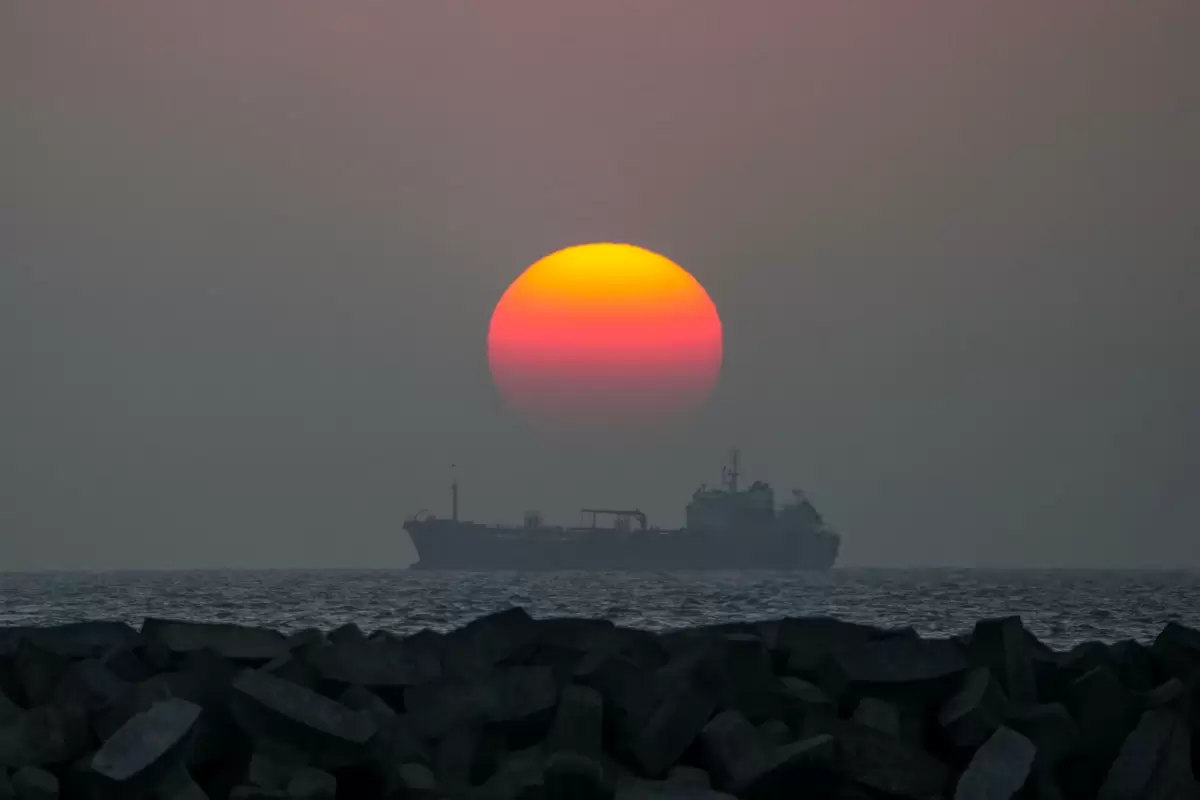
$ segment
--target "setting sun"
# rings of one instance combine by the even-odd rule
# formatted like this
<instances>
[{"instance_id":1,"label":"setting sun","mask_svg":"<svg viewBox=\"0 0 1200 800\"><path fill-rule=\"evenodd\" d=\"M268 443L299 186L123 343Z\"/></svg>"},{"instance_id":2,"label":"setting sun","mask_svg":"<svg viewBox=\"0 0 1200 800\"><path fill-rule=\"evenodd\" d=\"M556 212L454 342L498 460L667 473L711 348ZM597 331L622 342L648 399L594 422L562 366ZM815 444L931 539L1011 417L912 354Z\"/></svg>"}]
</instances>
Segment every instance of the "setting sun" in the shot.
<instances>
[{"instance_id":1,"label":"setting sun","mask_svg":"<svg viewBox=\"0 0 1200 800\"><path fill-rule=\"evenodd\" d=\"M535 262L508 287L492 314L488 337L489 365L498 388L512 406L543 420L585 423L612 422L654 422L698 407L715 384L722 362L722 326L714 304L698 281L670 259L630 244L596 243L565 248Z\"/></svg>"}]
</instances>

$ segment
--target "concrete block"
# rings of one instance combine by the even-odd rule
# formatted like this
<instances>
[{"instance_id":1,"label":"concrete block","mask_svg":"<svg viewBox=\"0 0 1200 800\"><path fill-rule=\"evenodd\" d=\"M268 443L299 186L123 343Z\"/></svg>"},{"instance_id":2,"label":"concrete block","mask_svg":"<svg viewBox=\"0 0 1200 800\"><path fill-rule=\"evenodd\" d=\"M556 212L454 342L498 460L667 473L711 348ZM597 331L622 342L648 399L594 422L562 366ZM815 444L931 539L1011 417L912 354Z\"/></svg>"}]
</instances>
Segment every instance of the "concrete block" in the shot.
<instances>
[{"instance_id":1,"label":"concrete block","mask_svg":"<svg viewBox=\"0 0 1200 800\"><path fill-rule=\"evenodd\" d=\"M957 747L965 749L974 749L979 747L1001 727L1008 707L1008 701L1003 689L993 676L988 667L979 667L966 674L959 689L942 704L938 714L938 721L948 741Z\"/></svg>"},{"instance_id":2,"label":"concrete block","mask_svg":"<svg viewBox=\"0 0 1200 800\"><path fill-rule=\"evenodd\" d=\"M1032 770L1036 749L1029 739L1007 727L1001 727L977 750L957 784L954 796L955 800L1008 800L1017 794L1025 784Z\"/></svg>"},{"instance_id":3,"label":"concrete block","mask_svg":"<svg viewBox=\"0 0 1200 800\"><path fill-rule=\"evenodd\" d=\"M148 618L143 622L141 633L143 639L160 644L173 654L180 655L203 650L211 650L232 661L267 662L287 652L286 640L280 632L264 628L224 623L201 623Z\"/></svg>"},{"instance_id":4,"label":"concrete block","mask_svg":"<svg viewBox=\"0 0 1200 800\"><path fill-rule=\"evenodd\" d=\"M150 709L134 716L105 742L91 759L90 768L98 780L98 784L106 789L117 789L129 795L155 787L184 767L189 755L193 737L202 709L184 700L172 699L153 704Z\"/></svg>"},{"instance_id":5,"label":"concrete block","mask_svg":"<svg viewBox=\"0 0 1200 800\"><path fill-rule=\"evenodd\" d=\"M575 752L595 759L603 750L603 699L598 691L589 687L572 684L562 690L556 714L547 743L550 752Z\"/></svg>"}]
</instances>

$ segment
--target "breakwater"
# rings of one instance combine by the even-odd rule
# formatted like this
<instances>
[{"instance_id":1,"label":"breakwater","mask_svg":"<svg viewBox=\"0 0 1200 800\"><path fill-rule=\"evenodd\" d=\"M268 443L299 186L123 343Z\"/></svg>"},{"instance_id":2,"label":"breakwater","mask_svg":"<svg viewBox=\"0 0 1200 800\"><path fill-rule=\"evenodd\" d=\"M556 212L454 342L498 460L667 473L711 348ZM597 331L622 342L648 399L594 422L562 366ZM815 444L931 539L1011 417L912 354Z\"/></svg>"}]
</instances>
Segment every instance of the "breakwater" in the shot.
<instances>
[{"instance_id":1,"label":"breakwater","mask_svg":"<svg viewBox=\"0 0 1200 800\"><path fill-rule=\"evenodd\" d=\"M924 638L911 629L886 629L821 617L727 624L656 633L595 619L535 618L514 607L445 633L366 634L354 625L290 634L248 626L148 619L139 627L103 622L0 630L0 798L160 798L164 800L287 798L495 798L501 800L726 798L953 799L1197 798L1195 733L1200 722L1200 632L1172 622L1152 642L1085 643L1063 652L1044 646L1014 617L983 620L961 638Z\"/></svg>"}]
</instances>

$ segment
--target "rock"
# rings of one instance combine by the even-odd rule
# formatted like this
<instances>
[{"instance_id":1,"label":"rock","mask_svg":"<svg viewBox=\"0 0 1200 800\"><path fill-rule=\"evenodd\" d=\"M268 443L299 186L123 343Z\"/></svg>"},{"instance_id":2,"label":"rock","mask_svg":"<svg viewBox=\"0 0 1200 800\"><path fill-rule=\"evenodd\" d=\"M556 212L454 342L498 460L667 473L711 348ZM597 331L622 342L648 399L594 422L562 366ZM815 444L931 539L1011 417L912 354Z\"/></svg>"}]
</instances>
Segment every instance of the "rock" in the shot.
<instances>
[{"instance_id":1,"label":"rock","mask_svg":"<svg viewBox=\"0 0 1200 800\"><path fill-rule=\"evenodd\" d=\"M559 691L553 669L542 666L529 667L513 666L499 668L493 673L474 682L443 681L433 685L424 685L406 688L404 702L415 730L420 737L428 739L440 737L458 725L472 722L498 724L518 724L544 715L548 721L558 700Z\"/></svg>"},{"instance_id":2,"label":"rock","mask_svg":"<svg viewBox=\"0 0 1200 800\"><path fill-rule=\"evenodd\" d=\"M1079 737L1078 725L1064 706L1059 703L1031 706L1017 706L1010 709L1006 719L1006 725L1031 740L1036 748L1034 770L1044 774L1054 769L1072 749Z\"/></svg>"},{"instance_id":3,"label":"rock","mask_svg":"<svg viewBox=\"0 0 1200 800\"><path fill-rule=\"evenodd\" d=\"M1152 647L1153 652L1168 675L1179 678L1185 681L1200 673L1200 631L1173 621L1165 626L1156 639Z\"/></svg>"},{"instance_id":4,"label":"rock","mask_svg":"<svg viewBox=\"0 0 1200 800\"><path fill-rule=\"evenodd\" d=\"M287 797L296 800L336 800L337 790L337 781L334 775L327 772L310 767L301 767L292 777L287 786Z\"/></svg>"},{"instance_id":5,"label":"rock","mask_svg":"<svg viewBox=\"0 0 1200 800\"><path fill-rule=\"evenodd\" d=\"M593 759L575 752L561 752L551 755L545 767L543 780L545 800L606 800L613 796L613 788L606 783L603 769L599 763Z\"/></svg>"},{"instance_id":6,"label":"rock","mask_svg":"<svg viewBox=\"0 0 1200 800\"><path fill-rule=\"evenodd\" d=\"M70 664L69 659L50 650L44 648L27 639L23 639L19 641L13 663L13 669L28 707L34 707L51 703L57 686Z\"/></svg>"},{"instance_id":7,"label":"rock","mask_svg":"<svg viewBox=\"0 0 1200 800\"><path fill-rule=\"evenodd\" d=\"M397 779L394 788L401 793L403 797L425 797L434 796L438 788L437 780L429 768L419 763L410 762L399 765L396 774Z\"/></svg>"},{"instance_id":8,"label":"rock","mask_svg":"<svg viewBox=\"0 0 1200 800\"><path fill-rule=\"evenodd\" d=\"M158 789L153 796L155 800L209 800L208 794L195 782L187 772L183 771L176 777L169 779L167 783Z\"/></svg>"},{"instance_id":9,"label":"rock","mask_svg":"<svg viewBox=\"0 0 1200 800\"><path fill-rule=\"evenodd\" d=\"M177 675L167 674L160 674L138 683L126 686L119 696L113 698L103 709L98 709L92 718L92 728L101 741L105 741L136 714L147 711L154 703L169 700L177 696L176 692L182 688ZM200 692L190 692L185 689L183 693L190 696L182 698L196 702L200 700Z\"/></svg>"},{"instance_id":10,"label":"rock","mask_svg":"<svg viewBox=\"0 0 1200 800\"><path fill-rule=\"evenodd\" d=\"M1120 682L1115 673L1108 666L1101 666L1089 671L1069 685L1067 695L1068 707L1079 724L1081 736L1080 747L1084 751L1106 755L1115 754L1135 718L1135 698Z\"/></svg>"},{"instance_id":11,"label":"rock","mask_svg":"<svg viewBox=\"0 0 1200 800\"><path fill-rule=\"evenodd\" d=\"M972 632L967 654L974 665L988 667L1004 689L1008 698L1015 703L1036 704L1038 700L1037 687L1033 659L1034 638L1026 631L1018 615L979 621Z\"/></svg>"},{"instance_id":12,"label":"rock","mask_svg":"<svg viewBox=\"0 0 1200 800\"><path fill-rule=\"evenodd\" d=\"M603 699L597 691L589 687L571 684L565 687L561 694L555 718L548 740L548 747L551 752L573 752L593 758L599 757L603 744Z\"/></svg>"},{"instance_id":13,"label":"rock","mask_svg":"<svg viewBox=\"0 0 1200 800\"><path fill-rule=\"evenodd\" d=\"M1109 648L1116 672L1124 685L1134 691L1148 691L1154 688L1155 682L1153 658L1150 650L1136 640L1123 640L1115 643Z\"/></svg>"},{"instance_id":14,"label":"rock","mask_svg":"<svg viewBox=\"0 0 1200 800\"><path fill-rule=\"evenodd\" d=\"M615 800L735 800L734 795L666 781L656 781L637 778L626 778L617 783Z\"/></svg>"},{"instance_id":15,"label":"rock","mask_svg":"<svg viewBox=\"0 0 1200 800\"><path fill-rule=\"evenodd\" d=\"M127 684L136 683L148 679L154 675L154 671L137 652L134 648L117 646L108 649L97 659L115 676Z\"/></svg>"},{"instance_id":16,"label":"rock","mask_svg":"<svg viewBox=\"0 0 1200 800\"><path fill-rule=\"evenodd\" d=\"M776 668L798 677L816 677L818 669L827 656L835 649L846 649L865 642L880 634L880 629L825 617L783 619L773 626L773 632Z\"/></svg>"},{"instance_id":17,"label":"rock","mask_svg":"<svg viewBox=\"0 0 1200 800\"><path fill-rule=\"evenodd\" d=\"M729 710L717 714L703 727L700 736L706 764L712 769L717 787L729 791L732 787L743 785L747 774L756 774L766 761L765 749L754 726L738 711Z\"/></svg>"},{"instance_id":18,"label":"rock","mask_svg":"<svg viewBox=\"0 0 1200 800\"><path fill-rule=\"evenodd\" d=\"M22 713L23 709L4 694L3 691L0 691L0 726Z\"/></svg>"},{"instance_id":19,"label":"rock","mask_svg":"<svg viewBox=\"0 0 1200 800\"><path fill-rule=\"evenodd\" d=\"M1036 749L1030 740L1008 727L1000 727L976 752L958 782L954 796L955 800L1007 800L1015 796L1027 780L1033 765Z\"/></svg>"},{"instance_id":20,"label":"rock","mask_svg":"<svg viewBox=\"0 0 1200 800\"><path fill-rule=\"evenodd\" d=\"M304 651L324 645L327 641L325 634L319 628L309 627L296 632L285 638L285 646L289 652Z\"/></svg>"},{"instance_id":21,"label":"rock","mask_svg":"<svg viewBox=\"0 0 1200 800\"><path fill-rule=\"evenodd\" d=\"M994 679L988 667L978 667L966 675L959 690L943 703L938 715L938 721L948 740L957 747L965 749L975 749L982 745L1002 725L1008 704L1004 691Z\"/></svg>"},{"instance_id":22,"label":"rock","mask_svg":"<svg viewBox=\"0 0 1200 800\"><path fill-rule=\"evenodd\" d=\"M302 750L321 753L331 758L353 760L364 754L366 744L380 727L368 712L351 710L333 700L260 671L246 669L233 681L233 716L246 733L280 740Z\"/></svg>"},{"instance_id":23,"label":"rock","mask_svg":"<svg viewBox=\"0 0 1200 800\"><path fill-rule=\"evenodd\" d=\"M950 781L950 771L945 765L924 751L869 728L850 722L835 720L825 726L835 739L837 748L838 769L847 779L876 792L895 797L921 799L941 796Z\"/></svg>"},{"instance_id":24,"label":"rock","mask_svg":"<svg viewBox=\"0 0 1200 800\"><path fill-rule=\"evenodd\" d=\"M707 771L695 767L685 766L675 766L670 769L666 778L667 782L681 786L692 787L707 790L711 788L711 778Z\"/></svg>"},{"instance_id":25,"label":"rock","mask_svg":"<svg viewBox=\"0 0 1200 800\"><path fill-rule=\"evenodd\" d=\"M351 686L339 696L338 701L343 705L353 710L368 712L381 728L396 717L396 712L383 699L361 686Z\"/></svg>"},{"instance_id":26,"label":"rock","mask_svg":"<svg viewBox=\"0 0 1200 800\"><path fill-rule=\"evenodd\" d=\"M778 746L786 743L792 738L792 734L791 730L787 724L780 719L766 721L758 726L758 734L760 741L769 746Z\"/></svg>"},{"instance_id":27,"label":"rock","mask_svg":"<svg viewBox=\"0 0 1200 800\"><path fill-rule=\"evenodd\" d=\"M819 684L833 695L839 696L851 688L862 694L870 694L888 699L898 694L910 698L920 691L931 691L939 684L966 671L967 662L959 646L948 640L926 640L905 635L894 635L831 651L822 666Z\"/></svg>"},{"instance_id":28,"label":"rock","mask_svg":"<svg viewBox=\"0 0 1200 800\"><path fill-rule=\"evenodd\" d=\"M635 739L633 756L649 778L663 776L685 751L704 727L713 711L714 703L712 699L689 685L684 684L665 696Z\"/></svg>"},{"instance_id":29,"label":"rock","mask_svg":"<svg viewBox=\"0 0 1200 800\"><path fill-rule=\"evenodd\" d=\"M1178 713L1165 709L1154 709L1144 713L1135 729L1125 740L1097 796L1097 800L1190 800L1200 797L1191 764L1191 735L1186 722Z\"/></svg>"},{"instance_id":30,"label":"rock","mask_svg":"<svg viewBox=\"0 0 1200 800\"><path fill-rule=\"evenodd\" d=\"M16 797L20 800L58 800L60 788L58 778L51 773L41 768L27 766L17 770L12 776L11 785Z\"/></svg>"},{"instance_id":31,"label":"rock","mask_svg":"<svg viewBox=\"0 0 1200 800\"><path fill-rule=\"evenodd\" d=\"M434 757L434 768L439 783L447 787L462 788L471 784L480 744L478 731L470 725L462 725L450 731L438 741Z\"/></svg>"},{"instance_id":32,"label":"rock","mask_svg":"<svg viewBox=\"0 0 1200 800\"><path fill-rule=\"evenodd\" d=\"M229 796L229 800L288 800L287 790L267 789L255 786L238 786L233 789Z\"/></svg>"},{"instance_id":33,"label":"rock","mask_svg":"<svg viewBox=\"0 0 1200 800\"><path fill-rule=\"evenodd\" d=\"M863 697L855 708L852 719L857 723L872 728L898 739L902 736L900 711L897 706L884 700L872 697Z\"/></svg>"},{"instance_id":34,"label":"rock","mask_svg":"<svg viewBox=\"0 0 1200 800\"><path fill-rule=\"evenodd\" d=\"M1144 700L1146 708L1181 707L1186 701L1188 697L1188 690L1182 681L1173 677L1156 687L1146 694Z\"/></svg>"},{"instance_id":35,"label":"rock","mask_svg":"<svg viewBox=\"0 0 1200 800\"><path fill-rule=\"evenodd\" d=\"M79 708L90 713L109 706L129 688L130 684L120 679L99 659L89 658L70 665L64 672L53 693L54 703L62 706Z\"/></svg>"},{"instance_id":36,"label":"rock","mask_svg":"<svg viewBox=\"0 0 1200 800\"><path fill-rule=\"evenodd\" d=\"M246 781L251 785L269 789L284 790L295 774L307 764L308 759L304 754L286 746L261 740L250 759L246 774Z\"/></svg>"},{"instance_id":37,"label":"rock","mask_svg":"<svg viewBox=\"0 0 1200 800\"><path fill-rule=\"evenodd\" d=\"M0 800L16 800L16 796L15 791L9 778L6 769L0 768Z\"/></svg>"},{"instance_id":38,"label":"rock","mask_svg":"<svg viewBox=\"0 0 1200 800\"><path fill-rule=\"evenodd\" d=\"M437 679L437 672L423 674L415 657L404 645L384 640L368 641L364 639L338 642L310 650L306 657L321 679L346 686L357 685L376 691L392 689L402 693L404 688Z\"/></svg>"},{"instance_id":39,"label":"rock","mask_svg":"<svg viewBox=\"0 0 1200 800\"><path fill-rule=\"evenodd\" d=\"M619 742L632 743L657 706L659 698L653 682L647 679L647 664L625 653L608 651L597 651L587 655L580 663L574 675L575 682L596 689L604 699L605 728L611 727Z\"/></svg>"},{"instance_id":40,"label":"rock","mask_svg":"<svg viewBox=\"0 0 1200 800\"><path fill-rule=\"evenodd\" d=\"M491 777L482 785L472 791L471 795L482 800L512 800L541 797L544 790L544 768L546 761L546 756L540 748L534 747L525 750L512 753L504 759Z\"/></svg>"},{"instance_id":41,"label":"rock","mask_svg":"<svg viewBox=\"0 0 1200 800\"><path fill-rule=\"evenodd\" d=\"M42 766L69 761L84 753L91 742L85 717L79 711L48 706L41 706L21 713L0 724L0 769L7 767Z\"/></svg>"},{"instance_id":42,"label":"rock","mask_svg":"<svg viewBox=\"0 0 1200 800\"><path fill-rule=\"evenodd\" d=\"M796 722L814 719L829 719L837 716L838 704L835 699L815 684L793 676L784 676L781 680L784 692L790 700L783 705L799 710L799 718Z\"/></svg>"},{"instance_id":43,"label":"rock","mask_svg":"<svg viewBox=\"0 0 1200 800\"><path fill-rule=\"evenodd\" d=\"M410 723L409 715L401 714L379 729L378 733L368 743L370 760L386 785L393 785L398 779L397 770L400 765L412 762L428 762L430 758L429 752L414 732Z\"/></svg>"},{"instance_id":44,"label":"rock","mask_svg":"<svg viewBox=\"0 0 1200 800\"><path fill-rule=\"evenodd\" d=\"M349 622L329 632L327 638L330 643L336 644L344 642L352 642L361 643L367 641L367 637L357 624Z\"/></svg>"},{"instance_id":45,"label":"rock","mask_svg":"<svg viewBox=\"0 0 1200 800\"><path fill-rule=\"evenodd\" d=\"M15 655L19 641L24 639L40 648L66 658L79 659L98 656L113 648L136 648L142 641L137 631L125 623L115 622L93 621L41 627L22 627L0 628L0 658Z\"/></svg>"},{"instance_id":46,"label":"rock","mask_svg":"<svg viewBox=\"0 0 1200 800\"><path fill-rule=\"evenodd\" d=\"M494 665L513 656L532 645L536 636L536 624L523 609L516 607L477 619L443 637L441 644L442 658L445 670L451 675L463 680L472 680L486 675Z\"/></svg>"},{"instance_id":47,"label":"rock","mask_svg":"<svg viewBox=\"0 0 1200 800\"><path fill-rule=\"evenodd\" d=\"M204 650L210 650L230 660L236 661L267 662L288 652L286 640L279 632L269 629L225 623L199 623L148 618L143 623L141 631L142 637L149 642L159 643L172 653L178 655Z\"/></svg>"},{"instance_id":48,"label":"rock","mask_svg":"<svg viewBox=\"0 0 1200 800\"><path fill-rule=\"evenodd\" d=\"M184 767L190 752L193 736L202 708L179 698L153 704L149 710L133 717L110 738L91 759L90 768L100 785L108 789L119 789L125 796L159 785L168 777Z\"/></svg>"}]
</instances>

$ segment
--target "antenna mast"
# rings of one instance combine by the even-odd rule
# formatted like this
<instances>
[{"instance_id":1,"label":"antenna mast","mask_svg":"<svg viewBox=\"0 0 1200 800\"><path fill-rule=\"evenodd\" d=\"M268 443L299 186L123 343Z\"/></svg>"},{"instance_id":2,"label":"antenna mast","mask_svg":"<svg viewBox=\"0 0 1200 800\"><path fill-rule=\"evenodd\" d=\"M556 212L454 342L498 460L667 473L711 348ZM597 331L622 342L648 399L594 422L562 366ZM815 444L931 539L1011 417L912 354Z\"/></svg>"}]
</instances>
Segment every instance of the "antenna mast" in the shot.
<instances>
[{"instance_id":1,"label":"antenna mast","mask_svg":"<svg viewBox=\"0 0 1200 800\"><path fill-rule=\"evenodd\" d=\"M731 450L731 468L723 469L723 473L727 487L732 492L738 492L738 478L740 477L739 466L740 451L736 447Z\"/></svg>"},{"instance_id":2,"label":"antenna mast","mask_svg":"<svg viewBox=\"0 0 1200 800\"><path fill-rule=\"evenodd\" d=\"M452 520L457 523L458 520L458 485L456 471L456 464L452 464L452 482L451 486L452 504Z\"/></svg>"}]
</instances>

